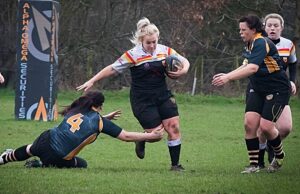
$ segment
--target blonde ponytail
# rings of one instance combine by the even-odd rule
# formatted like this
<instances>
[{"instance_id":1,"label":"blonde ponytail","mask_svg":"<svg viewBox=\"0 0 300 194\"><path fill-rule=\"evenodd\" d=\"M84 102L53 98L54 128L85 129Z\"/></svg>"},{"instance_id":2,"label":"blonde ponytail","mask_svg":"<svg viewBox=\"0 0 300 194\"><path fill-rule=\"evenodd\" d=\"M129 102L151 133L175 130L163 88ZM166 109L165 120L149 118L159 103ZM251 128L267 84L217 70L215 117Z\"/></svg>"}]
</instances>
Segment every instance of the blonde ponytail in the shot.
<instances>
[{"instance_id":1,"label":"blonde ponytail","mask_svg":"<svg viewBox=\"0 0 300 194\"><path fill-rule=\"evenodd\" d=\"M137 25L137 29L133 36L130 40L134 45L137 45L142 43L143 39L144 36L148 35L152 35L156 33L159 37L159 31L155 24L151 23L148 18L144 17L138 21Z\"/></svg>"}]
</instances>

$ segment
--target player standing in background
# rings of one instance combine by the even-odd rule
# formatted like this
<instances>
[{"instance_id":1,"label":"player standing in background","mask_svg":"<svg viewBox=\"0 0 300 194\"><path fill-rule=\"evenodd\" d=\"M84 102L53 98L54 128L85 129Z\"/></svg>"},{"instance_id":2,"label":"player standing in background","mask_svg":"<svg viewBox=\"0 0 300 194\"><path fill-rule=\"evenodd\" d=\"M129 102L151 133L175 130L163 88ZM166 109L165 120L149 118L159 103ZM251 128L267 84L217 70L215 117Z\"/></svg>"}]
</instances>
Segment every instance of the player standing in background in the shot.
<instances>
[{"instance_id":1,"label":"player standing in background","mask_svg":"<svg viewBox=\"0 0 300 194\"><path fill-rule=\"evenodd\" d=\"M125 69L130 69L131 75L131 79L130 100L133 113L145 131L148 133L159 128L164 128L168 135L168 146L171 159L171 170L176 171L180 171L185 170L179 162L181 146L181 134L180 132L178 108L173 95L168 88L166 82L166 71L163 63L166 57L170 55L176 55L180 62L182 67L175 72L168 72L168 76L172 78L178 78L181 76L186 74L190 65L187 59L180 55L173 49L158 43L159 35L159 31L157 27L146 18L143 18L137 22L137 29L132 39L132 43L136 46L126 52L116 61L103 69L93 77L82 85L77 87L77 90L87 90L92 87L95 82L114 75L121 74ZM136 153L139 158L143 160L145 153L145 141L136 142Z\"/></svg>"},{"instance_id":2,"label":"player standing in background","mask_svg":"<svg viewBox=\"0 0 300 194\"><path fill-rule=\"evenodd\" d=\"M264 18L265 30L268 35L268 38L272 40L272 41L276 46L278 50L279 54L283 61L283 67L286 72L288 69L290 84L291 82L291 92L294 96L296 93L296 69L297 59L294 45L292 41L281 36L282 32L284 28L284 21L281 15L275 13L271 13ZM290 106L286 105L283 110L279 118L276 123L276 127L279 132L281 140L282 140L288 136L292 129L292 115ZM259 163L260 166L264 167L264 154L267 147L266 139L261 133L259 129L260 146L260 150ZM274 152L270 146L268 146L268 159L270 163L274 157Z\"/></svg>"},{"instance_id":3,"label":"player standing in background","mask_svg":"<svg viewBox=\"0 0 300 194\"><path fill-rule=\"evenodd\" d=\"M102 116L98 113L102 108L104 97L102 93L97 91L89 91L84 95L73 101L71 105L66 107L61 113L64 117L64 120L58 126L44 132L31 144L22 146L14 150L12 149L7 149L0 157L0 165L16 161L23 161L33 156L37 156L41 159L43 167L50 167L52 166L60 168L87 168L87 162L76 155L87 145L94 142L100 133L104 133L120 140L125 141L159 141L163 136L163 129L159 129L154 130L150 133L128 132L122 129L109 120L114 119L120 115L120 111L116 111L111 113L106 116Z\"/></svg>"},{"instance_id":4,"label":"player standing in background","mask_svg":"<svg viewBox=\"0 0 300 194\"><path fill-rule=\"evenodd\" d=\"M259 154L259 139L257 135L257 131L259 128L270 144L274 148L275 156L268 169L269 172L275 172L283 165L283 159L285 155L279 133L275 126L275 123L279 117L285 105L287 105L290 97L290 83L285 72L279 63L281 61L276 47L272 41L262 36L265 34L262 23L257 15L249 15L241 18L239 21L240 36L247 45L245 53L246 58L242 66L226 74L224 73L220 73L213 76L212 84L216 86L221 86L232 80L236 80L247 77L249 78L251 85L247 99L246 105L244 122L245 128L245 140L249 158L250 165L244 169L241 173L252 173L259 172L258 160Z\"/></svg>"}]
</instances>

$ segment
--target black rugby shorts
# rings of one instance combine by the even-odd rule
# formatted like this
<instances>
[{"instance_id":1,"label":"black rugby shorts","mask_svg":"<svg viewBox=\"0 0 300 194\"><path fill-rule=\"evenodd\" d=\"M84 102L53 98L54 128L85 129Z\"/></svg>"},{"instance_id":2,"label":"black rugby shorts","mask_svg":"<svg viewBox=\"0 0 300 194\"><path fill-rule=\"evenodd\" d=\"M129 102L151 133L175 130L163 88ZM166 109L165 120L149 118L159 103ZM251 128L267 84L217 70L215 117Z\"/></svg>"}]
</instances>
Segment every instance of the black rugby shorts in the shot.
<instances>
[{"instance_id":1,"label":"black rugby shorts","mask_svg":"<svg viewBox=\"0 0 300 194\"><path fill-rule=\"evenodd\" d=\"M149 129L154 128L158 126L162 123L163 120L174 117L179 115L178 112L178 108L175 99L171 93L170 91L166 91L158 95L156 93L155 95L151 95L143 93L139 93L131 94L131 105L134 116L135 116L141 125L144 129Z\"/></svg>"},{"instance_id":2,"label":"black rugby shorts","mask_svg":"<svg viewBox=\"0 0 300 194\"><path fill-rule=\"evenodd\" d=\"M263 94L255 92L252 88L247 93L246 105L245 112L256 112L261 115L261 117L267 120L274 122L276 122L280 116L286 104L287 105L288 105L290 94L288 93L284 93L274 92L276 93Z\"/></svg>"}]
</instances>

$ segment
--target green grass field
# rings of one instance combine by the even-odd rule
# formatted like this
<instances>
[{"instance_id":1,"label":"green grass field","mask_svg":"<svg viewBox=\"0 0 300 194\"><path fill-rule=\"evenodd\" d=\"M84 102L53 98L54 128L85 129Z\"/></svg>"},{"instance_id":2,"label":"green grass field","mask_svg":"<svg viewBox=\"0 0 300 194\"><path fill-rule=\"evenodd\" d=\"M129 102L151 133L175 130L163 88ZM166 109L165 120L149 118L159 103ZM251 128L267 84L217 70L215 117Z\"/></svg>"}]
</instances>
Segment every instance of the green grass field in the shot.
<instances>
[{"instance_id":1,"label":"green grass field","mask_svg":"<svg viewBox=\"0 0 300 194\"><path fill-rule=\"evenodd\" d=\"M24 162L9 163L0 167L0 193L107 193L215 193L271 193L300 193L300 118L300 99L292 98L291 102L294 124L294 130L284 142L284 148L286 152L285 164L279 172L271 174L264 172L253 174L240 174L241 170L248 164L248 158L244 141L243 117L244 109L244 98L229 98L213 96L190 96L177 94L177 100L181 117L182 145L181 162L186 169L183 173L169 171L170 160L165 137L162 141L151 144L146 144L146 156L144 160L137 159L134 152L134 143L126 143L102 134L97 141L83 149L79 156L85 158L89 165L87 169L61 169L51 168L29 169L24 167ZM41 132L58 124L61 118L54 122L30 121L15 121L14 116L14 91L1 89L0 94L0 150L7 148L15 148L32 142ZM132 131L142 131L130 108L128 97L128 91L120 91L118 92L104 92L106 99L104 106L104 113L120 108L123 112L122 117L116 123L126 129ZM59 93L58 98L59 106L67 105L81 93Z\"/></svg>"}]
</instances>

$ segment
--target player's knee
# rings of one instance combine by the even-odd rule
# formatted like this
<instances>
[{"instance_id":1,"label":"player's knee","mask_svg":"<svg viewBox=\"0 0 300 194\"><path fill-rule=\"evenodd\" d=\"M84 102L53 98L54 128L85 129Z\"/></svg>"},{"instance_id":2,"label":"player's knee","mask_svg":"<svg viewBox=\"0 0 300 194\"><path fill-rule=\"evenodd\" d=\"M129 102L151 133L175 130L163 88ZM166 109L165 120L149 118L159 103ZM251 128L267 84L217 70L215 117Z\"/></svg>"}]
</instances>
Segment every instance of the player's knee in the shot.
<instances>
[{"instance_id":1,"label":"player's knee","mask_svg":"<svg viewBox=\"0 0 300 194\"><path fill-rule=\"evenodd\" d=\"M281 139L283 139L287 137L290 133L292 130L292 126L285 128L281 128L279 131L279 132Z\"/></svg>"},{"instance_id":2,"label":"player's knee","mask_svg":"<svg viewBox=\"0 0 300 194\"><path fill-rule=\"evenodd\" d=\"M257 125L249 120L245 120L244 125L245 132L249 134L252 133L250 134L255 134L256 136L256 132L258 128Z\"/></svg>"},{"instance_id":3,"label":"player's knee","mask_svg":"<svg viewBox=\"0 0 300 194\"><path fill-rule=\"evenodd\" d=\"M179 133L179 124L176 122L171 122L173 123L169 123L167 127L165 127L165 130L169 133Z\"/></svg>"},{"instance_id":4,"label":"player's knee","mask_svg":"<svg viewBox=\"0 0 300 194\"><path fill-rule=\"evenodd\" d=\"M283 124L279 124L281 125L276 124L276 128L280 131L282 131L284 133L288 133L292 131L292 124L290 123L285 123Z\"/></svg>"},{"instance_id":5,"label":"player's knee","mask_svg":"<svg viewBox=\"0 0 300 194\"><path fill-rule=\"evenodd\" d=\"M276 129L272 121L264 120L263 119L260 123L260 129L262 134L272 134L275 129L276 131Z\"/></svg>"},{"instance_id":6,"label":"player's knee","mask_svg":"<svg viewBox=\"0 0 300 194\"><path fill-rule=\"evenodd\" d=\"M251 113L247 112L245 115L244 123L244 127L246 134L253 136L256 136L256 132L259 127L260 121L260 116L256 113Z\"/></svg>"},{"instance_id":7,"label":"player's knee","mask_svg":"<svg viewBox=\"0 0 300 194\"><path fill-rule=\"evenodd\" d=\"M180 133L179 126L175 125L171 127L167 130L166 130L168 134L168 139L176 139L180 138L181 134Z\"/></svg>"}]
</instances>

